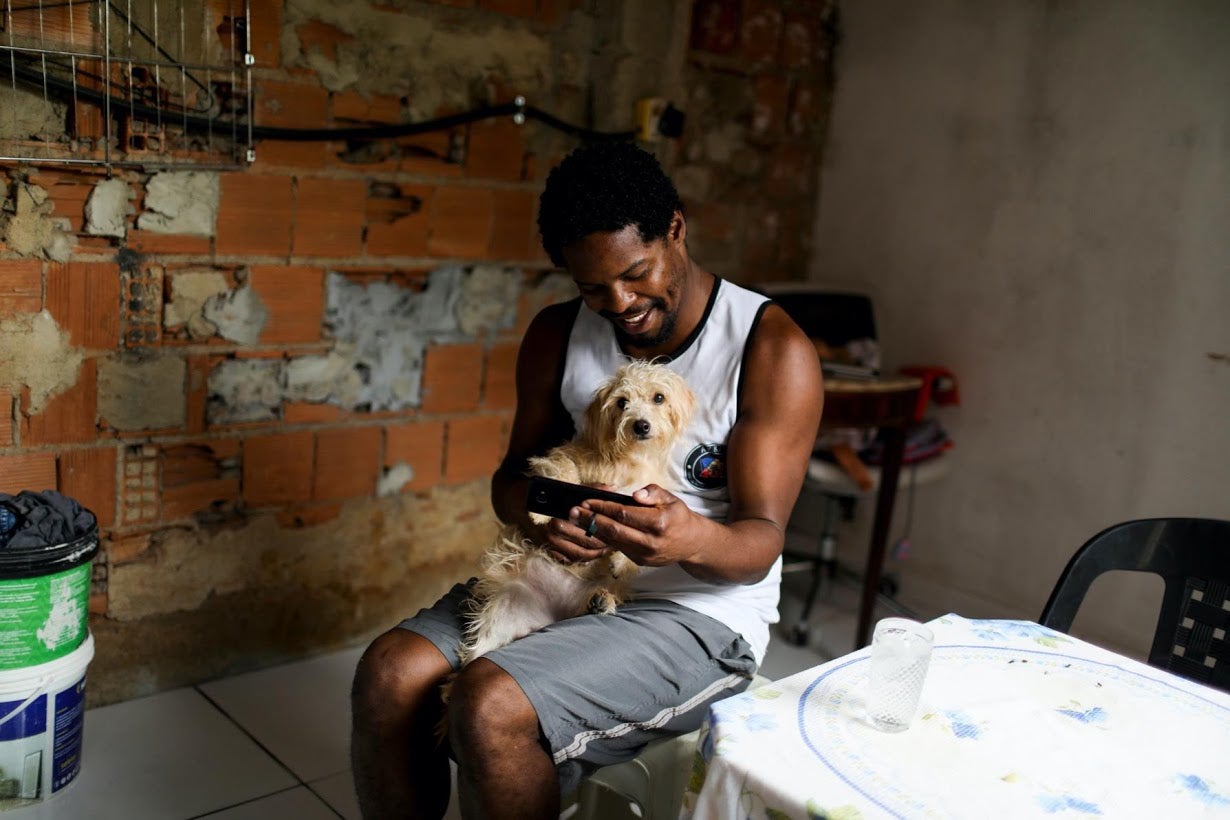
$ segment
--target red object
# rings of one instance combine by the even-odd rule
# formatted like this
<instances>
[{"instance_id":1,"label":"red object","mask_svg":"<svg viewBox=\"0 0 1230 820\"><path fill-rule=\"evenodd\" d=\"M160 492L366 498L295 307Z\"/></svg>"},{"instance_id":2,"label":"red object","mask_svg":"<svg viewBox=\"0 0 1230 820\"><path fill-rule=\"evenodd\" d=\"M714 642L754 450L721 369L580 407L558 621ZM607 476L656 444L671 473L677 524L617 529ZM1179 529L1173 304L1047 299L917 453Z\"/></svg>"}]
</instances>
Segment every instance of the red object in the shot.
<instances>
[{"instance_id":1,"label":"red object","mask_svg":"<svg viewBox=\"0 0 1230 820\"><path fill-rule=\"evenodd\" d=\"M928 404L933 400L939 405L959 405L959 393L955 376L948 368L937 366L910 365L899 368L899 374L920 378L922 384L914 414L914 421L920 421Z\"/></svg>"}]
</instances>

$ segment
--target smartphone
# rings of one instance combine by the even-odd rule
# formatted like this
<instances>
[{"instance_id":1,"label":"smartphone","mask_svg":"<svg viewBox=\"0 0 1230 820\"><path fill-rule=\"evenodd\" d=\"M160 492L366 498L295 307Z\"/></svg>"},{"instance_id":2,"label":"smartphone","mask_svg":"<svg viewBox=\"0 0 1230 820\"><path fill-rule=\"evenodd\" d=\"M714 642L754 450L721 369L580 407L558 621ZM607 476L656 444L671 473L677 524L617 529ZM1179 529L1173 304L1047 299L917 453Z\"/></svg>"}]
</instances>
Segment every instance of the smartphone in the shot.
<instances>
[{"instance_id":1,"label":"smartphone","mask_svg":"<svg viewBox=\"0 0 1230 820\"><path fill-rule=\"evenodd\" d=\"M526 510L556 518L567 519L571 509L588 500L606 500L625 505L640 506L631 496L582 485L574 484L537 476L530 476Z\"/></svg>"}]
</instances>

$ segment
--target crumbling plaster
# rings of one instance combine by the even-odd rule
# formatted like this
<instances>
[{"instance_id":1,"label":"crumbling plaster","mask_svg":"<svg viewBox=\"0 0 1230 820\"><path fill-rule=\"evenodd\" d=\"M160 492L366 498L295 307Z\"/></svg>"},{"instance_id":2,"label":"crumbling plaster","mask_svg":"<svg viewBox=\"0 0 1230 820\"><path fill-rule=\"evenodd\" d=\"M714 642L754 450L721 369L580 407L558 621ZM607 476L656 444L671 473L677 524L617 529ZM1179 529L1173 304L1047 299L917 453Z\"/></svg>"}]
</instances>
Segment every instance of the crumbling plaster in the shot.
<instances>
[{"instance_id":1,"label":"crumbling plaster","mask_svg":"<svg viewBox=\"0 0 1230 820\"><path fill-rule=\"evenodd\" d=\"M53 217L54 203L48 199L47 191L39 186L28 183L21 179L15 179L9 187L3 205L0 209L0 235L9 249L22 256L47 258L59 262L68 261L77 243L77 238L71 231L71 221L63 217Z\"/></svg>"},{"instance_id":2,"label":"crumbling plaster","mask_svg":"<svg viewBox=\"0 0 1230 820\"><path fill-rule=\"evenodd\" d=\"M35 314L20 314L0 320L0 386L15 395L19 395L23 387L29 388L30 406L25 410L32 415L42 412L50 398L73 386L77 382L83 357L80 350L71 346L68 333L59 327L49 312L43 311Z\"/></svg>"},{"instance_id":3,"label":"crumbling plaster","mask_svg":"<svg viewBox=\"0 0 1230 820\"><path fill-rule=\"evenodd\" d=\"M171 354L154 355L127 353L98 360L97 412L112 428L123 431L154 430L183 427L186 411L186 367L183 357Z\"/></svg>"},{"instance_id":4,"label":"crumbling plaster","mask_svg":"<svg viewBox=\"0 0 1230 820\"><path fill-rule=\"evenodd\" d=\"M110 566L109 577L110 616L90 624L100 649L91 667L90 702L95 705L129 698L242 669L251 669L325 648L353 644L356 635L372 635L430 602L471 569L497 530L483 481L418 493L352 501L333 521L307 528L281 527L274 516L261 516L233 528L168 530L154 535L149 549L135 560Z\"/></svg>"},{"instance_id":5,"label":"crumbling plaster","mask_svg":"<svg viewBox=\"0 0 1230 820\"><path fill-rule=\"evenodd\" d=\"M316 70L324 86L332 91L353 90L365 95L382 94L410 97L409 111L414 120L434 116L443 106L461 110L475 105L474 83L493 72L521 94L538 95L549 86L550 47L546 38L524 25L494 16L485 19L473 14L464 16L464 26L449 22L448 10L405 8L395 10L374 6L365 0L288 0L283 10L281 46L284 66ZM337 44L334 58L315 47L303 51L296 28L310 21L323 22L350 36Z\"/></svg>"},{"instance_id":6,"label":"crumbling plaster","mask_svg":"<svg viewBox=\"0 0 1230 820\"><path fill-rule=\"evenodd\" d=\"M157 172L145 183L145 211L137 218L138 229L154 232L185 235L210 236L215 233L220 193L220 178L217 172L203 171Z\"/></svg>"}]
</instances>

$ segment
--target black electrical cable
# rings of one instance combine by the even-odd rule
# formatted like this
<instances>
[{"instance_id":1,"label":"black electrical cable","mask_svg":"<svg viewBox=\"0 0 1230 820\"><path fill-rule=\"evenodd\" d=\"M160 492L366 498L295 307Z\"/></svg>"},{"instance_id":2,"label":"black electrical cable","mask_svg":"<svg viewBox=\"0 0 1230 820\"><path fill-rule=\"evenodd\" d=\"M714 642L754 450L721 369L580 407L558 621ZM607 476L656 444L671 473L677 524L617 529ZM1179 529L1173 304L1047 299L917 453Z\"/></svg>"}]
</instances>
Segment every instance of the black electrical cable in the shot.
<instances>
[{"instance_id":1,"label":"black electrical cable","mask_svg":"<svg viewBox=\"0 0 1230 820\"><path fill-rule=\"evenodd\" d=\"M335 128L307 129L260 126L251 126L252 138L288 141L312 141L390 139L443 130L495 117L522 115L527 119L534 119L574 137L587 141L626 140L634 137L635 131L602 132L570 124L536 107L518 102L476 108L470 111L415 123ZM183 111L172 111L111 97L110 103L119 110L148 118L173 115L177 124L194 133L247 134L247 125L195 116L180 116ZM9 75L22 83L55 90L71 99L83 99L101 106L108 100L105 92L73 85L65 80L17 63L0 60L0 76Z\"/></svg>"}]
</instances>

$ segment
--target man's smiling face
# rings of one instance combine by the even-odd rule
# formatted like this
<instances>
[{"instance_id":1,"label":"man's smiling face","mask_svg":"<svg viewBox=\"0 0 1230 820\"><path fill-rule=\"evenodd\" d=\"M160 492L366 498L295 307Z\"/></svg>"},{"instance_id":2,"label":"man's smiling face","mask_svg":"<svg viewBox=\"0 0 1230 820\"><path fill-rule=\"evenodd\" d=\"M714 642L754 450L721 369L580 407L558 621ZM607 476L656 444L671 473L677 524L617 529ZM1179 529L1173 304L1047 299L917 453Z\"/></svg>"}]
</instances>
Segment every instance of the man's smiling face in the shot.
<instances>
[{"instance_id":1,"label":"man's smiling face","mask_svg":"<svg viewBox=\"0 0 1230 820\"><path fill-rule=\"evenodd\" d=\"M586 306L613 323L618 339L625 348L649 350L669 343L675 331L686 264L681 217L677 216L666 238L645 242L634 224L617 231L593 233L562 249L566 268L576 283Z\"/></svg>"}]
</instances>

